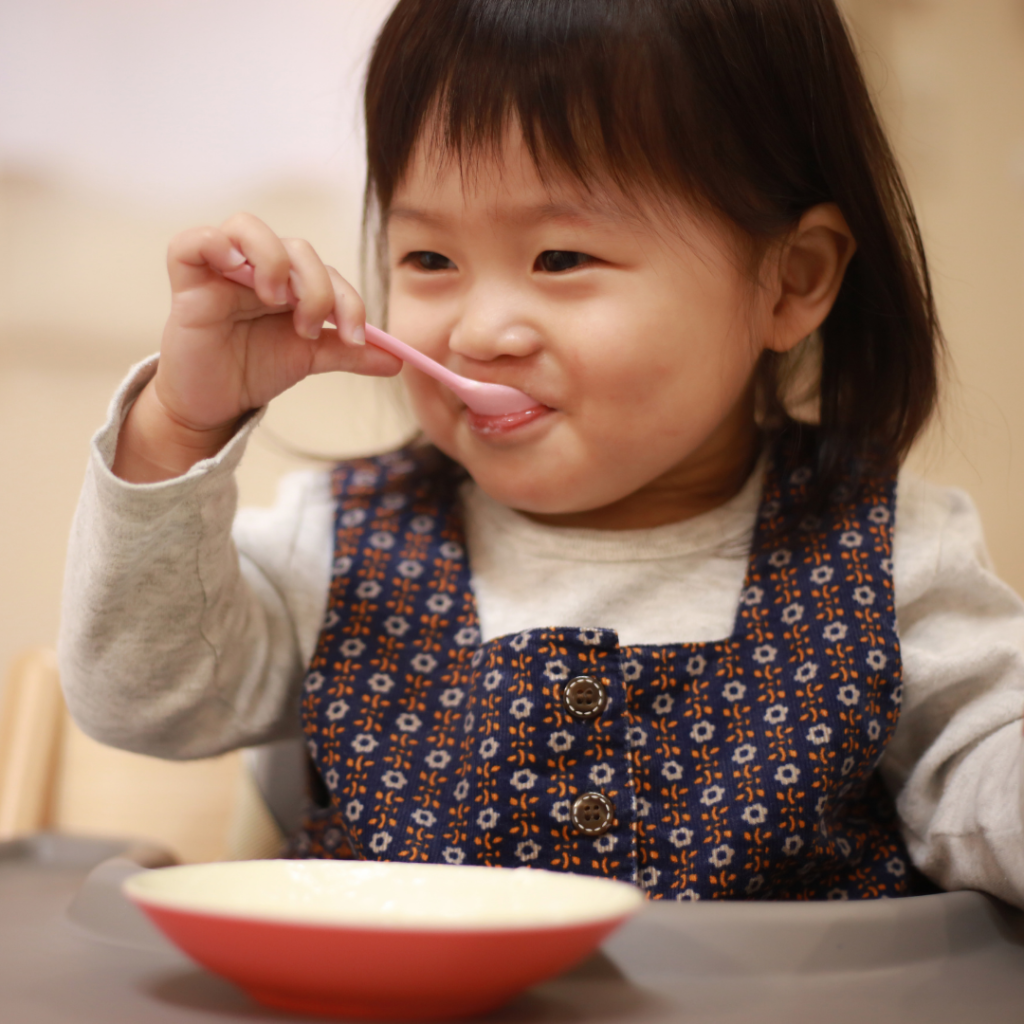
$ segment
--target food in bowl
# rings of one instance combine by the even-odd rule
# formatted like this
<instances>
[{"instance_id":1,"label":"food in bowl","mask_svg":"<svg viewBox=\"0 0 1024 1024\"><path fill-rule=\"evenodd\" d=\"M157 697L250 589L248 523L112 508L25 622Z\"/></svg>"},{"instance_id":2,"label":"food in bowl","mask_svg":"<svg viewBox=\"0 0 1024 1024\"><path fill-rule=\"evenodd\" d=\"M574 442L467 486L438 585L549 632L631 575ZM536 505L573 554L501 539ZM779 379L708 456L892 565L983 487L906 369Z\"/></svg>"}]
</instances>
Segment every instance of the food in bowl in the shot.
<instances>
[{"instance_id":1,"label":"food in bowl","mask_svg":"<svg viewBox=\"0 0 1024 1024\"><path fill-rule=\"evenodd\" d=\"M390 862L272 860L188 865L144 872L127 879L123 889L180 948L202 966L234 982L263 1004L294 1012L362 1019L431 1019L478 1014L495 1008L526 988L560 973L584 959L607 935L640 907L644 898L635 886L607 879L526 868L509 869Z\"/></svg>"}]
</instances>

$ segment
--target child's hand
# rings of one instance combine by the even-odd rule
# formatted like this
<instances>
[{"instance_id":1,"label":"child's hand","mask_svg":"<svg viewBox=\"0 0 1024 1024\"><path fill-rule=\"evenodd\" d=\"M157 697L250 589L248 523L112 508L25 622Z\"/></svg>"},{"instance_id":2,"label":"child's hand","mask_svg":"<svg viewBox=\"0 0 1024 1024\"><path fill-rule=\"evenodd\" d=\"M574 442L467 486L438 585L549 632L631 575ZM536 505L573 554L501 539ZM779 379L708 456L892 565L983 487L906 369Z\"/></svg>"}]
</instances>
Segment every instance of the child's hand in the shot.
<instances>
[{"instance_id":1,"label":"child's hand","mask_svg":"<svg viewBox=\"0 0 1024 1024\"><path fill-rule=\"evenodd\" d=\"M306 241L279 238L257 217L239 213L219 228L197 228L179 234L170 244L167 259L173 302L164 333L158 372L133 406L119 437L114 473L133 482L149 482L181 474L196 462L215 454L230 438L241 416L263 405L309 375L336 370L390 377L401 369L400 359L364 343L365 308L357 292L332 268L326 267ZM338 329L323 327L324 320L333 314Z\"/></svg>"}]
</instances>

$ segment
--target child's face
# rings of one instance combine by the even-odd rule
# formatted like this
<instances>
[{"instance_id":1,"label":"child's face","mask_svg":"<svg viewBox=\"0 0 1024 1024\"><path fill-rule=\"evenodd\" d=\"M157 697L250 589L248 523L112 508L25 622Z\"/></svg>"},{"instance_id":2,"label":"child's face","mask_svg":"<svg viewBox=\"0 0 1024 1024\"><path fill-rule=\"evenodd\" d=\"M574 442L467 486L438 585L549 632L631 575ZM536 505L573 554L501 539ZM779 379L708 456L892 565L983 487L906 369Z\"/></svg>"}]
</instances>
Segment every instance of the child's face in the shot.
<instances>
[{"instance_id":1,"label":"child's face","mask_svg":"<svg viewBox=\"0 0 1024 1024\"><path fill-rule=\"evenodd\" d=\"M690 516L732 496L748 472L756 444L751 379L761 348L758 325L768 321L730 233L698 217L681 201L671 212L639 214L608 192L589 195L567 184L542 183L520 139L512 137L501 160L480 157L463 177L457 165L442 164L421 146L391 206L387 234L391 267L389 330L461 375L523 389L547 410L512 428L474 417L450 391L412 368L405 371L416 414L429 440L465 467L481 487L499 502L551 521L610 528L656 525Z\"/></svg>"}]
</instances>

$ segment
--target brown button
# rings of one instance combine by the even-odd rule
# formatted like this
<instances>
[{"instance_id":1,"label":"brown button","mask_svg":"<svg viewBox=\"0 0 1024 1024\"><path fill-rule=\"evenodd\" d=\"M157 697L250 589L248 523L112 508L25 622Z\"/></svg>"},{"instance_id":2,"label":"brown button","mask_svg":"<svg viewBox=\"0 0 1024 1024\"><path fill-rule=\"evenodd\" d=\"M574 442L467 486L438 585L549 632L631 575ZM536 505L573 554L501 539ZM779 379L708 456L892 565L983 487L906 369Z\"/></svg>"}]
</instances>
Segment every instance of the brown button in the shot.
<instances>
[{"instance_id":1,"label":"brown button","mask_svg":"<svg viewBox=\"0 0 1024 1024\"><path fill-rule=\"evenodd\" d=\"M612 827L615 817L615 807L611 800L602 793L590 792L577 797L571 807L571 818L578 831L588 836L600 836Z\"/></svg>"},{"instance_id":2,"label":"brown button","mask_svg":"<svg viewBox=\"0 0 1024 1024\"><path fill-rule=\"evenodd\" d=\"M606 687L600 682L592 677L583 675L574 678L567 683L563 690L563 706L574 717L581 720L589 720L598 717L606 708L608 700Z\"/></svg>"}]
</instances>

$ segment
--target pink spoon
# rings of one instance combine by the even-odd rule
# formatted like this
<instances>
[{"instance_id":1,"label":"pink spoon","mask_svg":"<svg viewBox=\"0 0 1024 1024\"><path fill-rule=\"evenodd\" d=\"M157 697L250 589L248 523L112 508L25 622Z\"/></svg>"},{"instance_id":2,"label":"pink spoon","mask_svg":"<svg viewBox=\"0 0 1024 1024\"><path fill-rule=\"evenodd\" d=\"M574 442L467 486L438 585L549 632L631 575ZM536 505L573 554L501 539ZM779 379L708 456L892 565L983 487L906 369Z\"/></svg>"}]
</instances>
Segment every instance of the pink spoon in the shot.
<instances>
[{"instance_id":1,"label":"pink spoon","mask_svg":"<svg viewBox=\"0 0 1024 1024\"><path fill-rule=\"evenodd\" d=\"M388 352L442 383L460 398L471 411L484 416L507 416L537 408L540 404L521 391L508 386L477 381L454 373L436 361L396 338L367 323L365 329L367 342ZM222 276L251 288L254 280L254 269L247 263L234 270L225 272ZM335 324L334 315L327 317L329 323Z\"/></svg>"}]
</instances>

